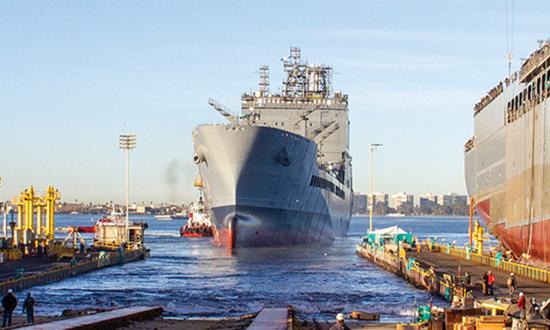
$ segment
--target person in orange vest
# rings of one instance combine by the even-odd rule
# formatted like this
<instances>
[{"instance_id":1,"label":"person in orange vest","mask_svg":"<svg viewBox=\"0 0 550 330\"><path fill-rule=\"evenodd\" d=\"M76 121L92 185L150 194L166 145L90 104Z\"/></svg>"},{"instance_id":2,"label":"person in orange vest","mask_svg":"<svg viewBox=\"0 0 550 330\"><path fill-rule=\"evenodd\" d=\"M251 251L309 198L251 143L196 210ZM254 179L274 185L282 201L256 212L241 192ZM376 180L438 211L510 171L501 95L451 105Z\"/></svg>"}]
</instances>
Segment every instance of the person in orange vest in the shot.
<instances>
[{"instance_id":1,"label":"person in orange vest","mask_svg":"<svg viewBox=\"0 0 550 330\"><path fill-rule=\"evenodd\" d=\"M519 294L519 298L517 304L518 307L520 311L520 317L521 319L525 319L526 313L526 300L522 291Z\"/></svg>"},{"instance_id":2,"label":"person in orange vest","mask_svg":"<svg viewBox=\"0 0 550 330\"><path fill-rule=\"evenodd\" d=\"M494 283L496 279L494 274L490 271L487 272L488 276L487 282L488 286L488 294L490 295L494 295L493 288Z\"/></svg>"}]
</instances>

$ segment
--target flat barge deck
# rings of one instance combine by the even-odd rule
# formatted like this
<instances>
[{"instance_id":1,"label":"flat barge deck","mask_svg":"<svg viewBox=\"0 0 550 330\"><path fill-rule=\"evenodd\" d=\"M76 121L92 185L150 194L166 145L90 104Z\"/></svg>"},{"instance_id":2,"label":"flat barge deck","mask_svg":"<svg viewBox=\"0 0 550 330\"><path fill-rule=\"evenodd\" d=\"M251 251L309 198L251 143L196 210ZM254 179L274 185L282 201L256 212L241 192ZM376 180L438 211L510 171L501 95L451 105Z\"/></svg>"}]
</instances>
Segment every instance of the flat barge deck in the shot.
<instances>
[{"instance_id":1,"label":"flat barge deck","mask_svg":"<svg viewBox=\"0 0 550 330\"><path fill-rule=\"evenodd\" d=\"M144 259L148 254L148 250L143 249L131 250L92 252L90 257L82 259L76 262L50 262L42 257L40 265L29 268L25 268L17 267L26 264L24 261L15 261L6 263L0 272L0 294L5 295L10 288L16 291L35 286L43 285L87 273L104 268ZM30 258L29 259L36 260L36 258ZM14 275L14 268L16 271Z\"/></svg>"}]
</instances>

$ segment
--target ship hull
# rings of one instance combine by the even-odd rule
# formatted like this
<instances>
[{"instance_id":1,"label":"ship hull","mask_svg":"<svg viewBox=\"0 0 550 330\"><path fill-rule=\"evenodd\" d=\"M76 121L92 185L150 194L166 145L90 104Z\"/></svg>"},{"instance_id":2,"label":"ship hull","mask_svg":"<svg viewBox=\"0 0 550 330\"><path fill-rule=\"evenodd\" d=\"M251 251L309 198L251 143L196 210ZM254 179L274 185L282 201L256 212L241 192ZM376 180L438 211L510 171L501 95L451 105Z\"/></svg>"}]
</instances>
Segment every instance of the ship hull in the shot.
<instances>
[{"instance_id":1,"label":"ship hull","mask_svg":"<svg viewBox=\"0 0 550 330\"><path fill-rule=\"evenodd\" d=\"M240 126L236 128L218 125L205 125L195 129L193 137L199 171L204 184L204 195L211 212L216 240L220 245L231 247L284 245L327 241L346 234L351 216L351 208L352 192L334 177L317 167L317 147L315 143L298 135L274 128L254 126ZM311 184L314 176L330 182L344 191L343 198L326 189L321 189Z\"/></svg>"},{"instance_id":2,"label":"ship hull","mask_svg":"<svg viewBox=\"0 0 550 330\"><path fill-rule=\"evenodd\" d=\"M474 198L478 214L487 225L490 232L508 249L512 251L516 258L527 257L532 261L542 266L550 266L550 189L550 145L547 141L547 133L550 129L550 117L548 100L543 100L525 105L518 116L507 121L506 106L509 91L505 90L499 97L475 116L475 133L472 147L465 151L465 167L466 185L470 196ZM520 90L517 84L508 88L512 90Z\"/></svg>"},{"instance_id":3,"label":"ship hull","mask_svg":"<svg viewBox=\"0 0 550 330\"><path fill-rule=\"evenodd\" d=\"M479 214L493 235L507 247L513 251L519 257L523 253L528 253L531 259L546 264L550 264L550 250L548 244L548 237L545 233L550 233L550 218L534 221L530 224L526 223L513 226L508 225L504 222L495 221L491 216L490 199L479 202L477 208Z\"/></svg>"}]
</instances>

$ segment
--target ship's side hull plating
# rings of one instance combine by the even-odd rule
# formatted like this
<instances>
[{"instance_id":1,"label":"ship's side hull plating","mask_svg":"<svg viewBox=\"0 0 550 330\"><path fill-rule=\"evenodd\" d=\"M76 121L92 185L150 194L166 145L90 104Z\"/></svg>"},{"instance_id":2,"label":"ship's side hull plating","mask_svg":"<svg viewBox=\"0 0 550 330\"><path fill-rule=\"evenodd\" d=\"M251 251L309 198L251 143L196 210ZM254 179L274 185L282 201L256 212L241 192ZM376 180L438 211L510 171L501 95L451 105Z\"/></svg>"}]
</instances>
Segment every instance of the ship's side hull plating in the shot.
<instances>
[{"instance_id":1,"label":"ship's side hull plating","mask_svg":"<svg viewBox=\"0 0 550 330\"><path fill-rule=\"evenodd\" d=\"M519 118L506 121L506 103L513 90L520 90L517 85L506 90L482 111L475 116L475 134L473 147L465 153L465 173L468 192L475 200L478 212L494 235L519 258L525 254L535 261L550 265L550 134L546 134L550 129L549 99L531 101L522 106Z\"/></svg>"},{"instance_id":2,"label":"ship's side hull plating","mask_svg":"<svg viewBox=\"0 0 550 330\"><path fill-rule=\"evenodd\" d=\"M204 186L204 194L211 211L217 239L220 244L231 246L259 246L326 241L345 234L350 224L352 192L334 177L317 166L317 147L315 143L301 136L279 129L257 126L237 126L207 125L197 127L193 134L196 153L195 157ZM332 187L338 187L345 193L338 196L330 189L323 189L313 184L313 177L332 183Z\"/></svg>"}]
</instances>

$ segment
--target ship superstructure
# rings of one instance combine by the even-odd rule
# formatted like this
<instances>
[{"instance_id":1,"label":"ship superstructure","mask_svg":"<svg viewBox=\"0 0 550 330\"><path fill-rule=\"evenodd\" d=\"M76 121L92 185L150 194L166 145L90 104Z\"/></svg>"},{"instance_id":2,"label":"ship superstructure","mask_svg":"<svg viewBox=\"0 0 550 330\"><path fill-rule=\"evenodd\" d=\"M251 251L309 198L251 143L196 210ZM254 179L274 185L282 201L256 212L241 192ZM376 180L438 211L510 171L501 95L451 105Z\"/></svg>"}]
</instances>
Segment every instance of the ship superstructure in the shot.
<instances>
[{"instance_id":1,"label":"ship superstructure","mask_svg":"<svg viewBox=\"0 0 550 330\"><path fill-rule=\"evenodd\" d=\"M544 41L539 49L532 53L519 70L493 88L474 108L474 136L465 144L465 173L468 192L474 198L478 212L485 221L493 234L517 257L550 264L550 242L548 238L550 234L550 133L550 114L548 109L550 92L550 44Z\"/></svg>"},{"instance_id":2,"label":"ship superstructure","mask_svg":"<svg viewBox=\"0 0 550 330\"><path fill-rule=\"evenodd\" d=\"M260 82L258 91L244 94L241 99L241 116L232 114L216 101L208 102L230 122L225 125L205 125L197 127L192 134L196 153L194 158L204 183L204 194L211 211L219 242L231 246L277 245L327 240L346 233L348 228L351 215L352 188L351 159L349 152L348 96L331 90L332 68L325 65L312 65L302 61L299 48L291 48L290 55L282 60L286 76L280 93L272 94L269 88L269 70L267 66L260 67Z\"/></svg>"}]
</instances>

